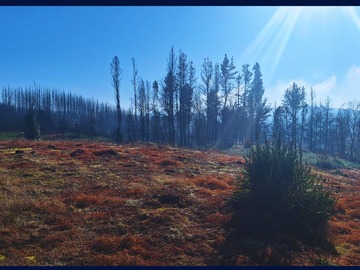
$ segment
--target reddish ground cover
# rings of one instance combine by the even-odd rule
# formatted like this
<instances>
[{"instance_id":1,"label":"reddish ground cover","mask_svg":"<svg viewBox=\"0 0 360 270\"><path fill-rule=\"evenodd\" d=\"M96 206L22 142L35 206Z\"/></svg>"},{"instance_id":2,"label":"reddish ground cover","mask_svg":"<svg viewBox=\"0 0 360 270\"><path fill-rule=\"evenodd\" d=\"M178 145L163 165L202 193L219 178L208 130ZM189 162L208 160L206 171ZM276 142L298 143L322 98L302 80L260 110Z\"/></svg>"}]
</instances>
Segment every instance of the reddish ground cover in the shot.
<instances>
[{"instance_id":1,"label":"reddish ground cover","mask_svg":"<svg viewBox=\"0 0 360 270\"><path fill-rule=\"evenodd\" d=\"M0 143L0 265L196 265L229 264L245 265L281 263L278 259L277 247L262 245L256 250L240 251L227 240L229 233L228 225L234 215L227 203L234 189L244 163L244 158L213 151L199 151L152 145L117 145L109 143L78 141L50 141L32 142L20 140ZM356 170L338 170L337 173L323 172L335 186L339 196L336 215L330 222L330 232L337 254L317 253L300 243L298 252L283 264L310 265L328 263L338 265L359 265L360 243L360 172Z\"/></svg>"}]
</instances>

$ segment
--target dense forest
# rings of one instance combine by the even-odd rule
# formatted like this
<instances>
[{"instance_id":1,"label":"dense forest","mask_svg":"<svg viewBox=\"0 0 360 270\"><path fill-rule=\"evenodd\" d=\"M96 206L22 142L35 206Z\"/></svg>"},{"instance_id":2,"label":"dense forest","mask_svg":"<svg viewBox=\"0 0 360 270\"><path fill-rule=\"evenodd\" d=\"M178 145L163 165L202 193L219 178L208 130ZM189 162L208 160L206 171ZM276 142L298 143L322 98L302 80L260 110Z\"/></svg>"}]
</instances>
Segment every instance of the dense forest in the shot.
<instances>
[{"instance_id":1,"label":"dense forest","mask_svg":"<svg viewBox=\"0 0 360 270\"><path fill-rule=\"evenodd\" d=\"M24 132L25 137L37 138L41 135L57 134L63 137L101 137L114 139L120 142L143 141L174 145L180 147L210 147L229 148L236 144L248 147L256 143L262 143L275 139L291 145L298 150L307 149L312 152L336 156L354 161L360 161L360 102L355 100L347 103L341 108L333 108L329 98L319 103L316 99L315 89L307 89L294 83L285 89L281 104L271 107L264 97L264 88L260 64L256 63L252 66L246 64L236 67L233 58L226 55L221 63L213 63L209 58L205 58L201 66L199 79L193 63L182 50L177 56L172 47L167 58L166 74L162 80L152 81L142 79L139 75L135 59L132 58L132 89L121 89L120 85L122 72L119 59L116 55L110 64L110 77L115 95L114 105L109 104L68 92L35 85L23 88L2 87L0 101L0 132L12 131ZM133 91L131 107L126 109L121 106L121 95L122 91ZM36 129L35 135L31 134L31 129Z\"/></svg>"}]
</instances>

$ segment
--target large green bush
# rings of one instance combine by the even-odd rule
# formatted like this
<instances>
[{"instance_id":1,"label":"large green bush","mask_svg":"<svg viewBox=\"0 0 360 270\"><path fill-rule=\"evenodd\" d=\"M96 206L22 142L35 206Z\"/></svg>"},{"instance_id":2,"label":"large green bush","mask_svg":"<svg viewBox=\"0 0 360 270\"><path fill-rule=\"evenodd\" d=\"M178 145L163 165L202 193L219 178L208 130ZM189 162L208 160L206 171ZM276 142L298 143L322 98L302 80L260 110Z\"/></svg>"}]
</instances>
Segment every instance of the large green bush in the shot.
<instances>
[{"instance_id":1,"label":"large green bush","mask_svg":"<svg viewBox=\"0 0 360 270\"><path fill-rule=\"evenodd\" d=\"M237 204L250 206L254 208L258 216L269 217L266 219L261 219L272 224L274 230L286 230L303 233L311 236L319 232L327 224L327 220L332 216L335 200L331 188L326 185L326 179L320 177L316 174L312 173L310 168L304 165L299 161L297 153L289 147L278 144L272 146L268 144L263 146L258 145L252 149L249 157L245 165L245 177L240 182L239 188L235 193L238 199ZM263 224L264 228L270 224Z\"/></svg>"}]
</instances>

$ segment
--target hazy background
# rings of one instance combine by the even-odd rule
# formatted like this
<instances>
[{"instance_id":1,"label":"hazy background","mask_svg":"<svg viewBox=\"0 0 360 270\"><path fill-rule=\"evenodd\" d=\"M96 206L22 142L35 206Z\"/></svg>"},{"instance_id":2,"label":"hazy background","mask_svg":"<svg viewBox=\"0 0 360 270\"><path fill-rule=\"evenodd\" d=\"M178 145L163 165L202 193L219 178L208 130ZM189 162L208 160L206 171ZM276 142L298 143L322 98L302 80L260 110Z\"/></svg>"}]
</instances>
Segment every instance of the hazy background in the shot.
<instances>
[{"instance_id":1,"label":"hazy background","mask_svg":"<svg viewBox=\"0 0 360 270\"><path fill-rule=\"evenodd\" d=\"M214 62L222 63L225 52L229 57L233 56L237 69L240 70L242 64L249 63L251 67L257 62L261 65L266 96L270 102L280 104L284 91L294 80L309 92L311 86L316 90L317 100L325 100L328 95L331 99L333 106L337 107L352 99L360 99L360 32L359 7L317 7L302 8L292 7L286 8L270 7L119 7L0 7L0 86L24 87L35 84L61 89L114 104L113 89L110 82L109 65L114 55L118 55L123 72L121 87L121 104L125 107L129 107L132 91L131 78L132 72L131 57L135 57L141 78L151 81L164 79L166 71L166 59L172 45L177 53L180 49L188 55L188 59L193 61L197 70L197 77L200 78L200 68L204 58L208 57Z\"/></svg>"}]
</instances>

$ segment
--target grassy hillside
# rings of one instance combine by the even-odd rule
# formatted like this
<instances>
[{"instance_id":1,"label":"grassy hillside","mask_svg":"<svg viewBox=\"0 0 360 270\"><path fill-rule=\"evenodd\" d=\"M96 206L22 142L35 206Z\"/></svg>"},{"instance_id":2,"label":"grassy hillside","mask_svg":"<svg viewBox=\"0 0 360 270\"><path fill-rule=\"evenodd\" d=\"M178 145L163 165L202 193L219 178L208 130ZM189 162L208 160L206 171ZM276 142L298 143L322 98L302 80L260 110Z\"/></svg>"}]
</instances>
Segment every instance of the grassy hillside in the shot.
<instances>
[{"instance_id":1,"label":"grassy hillside","mask_svg":"<svg viewBox=\"0 0 360 270\"><path fill-rule=\"evenodd\" d=\"M330 221L331 239L334 245L334 251L309 246L294 239L286 243L277 242L272 239L253 239L245 235L237 234L232 224L247 221L236 219L228 202L242 171L244 161L242 157L214 151L198 151L151 145L116 145L104 142L98 143L82 141L51 141L31 142L23 140L0 141L0 236L0 265L220 265L266 265L270 264L309 265L331 264L336 265L360 265L360 170L338 169L336 174L329 171L322 172L337 189L339 197L336 216ZM283 254L284 247L291 252Z\"/></svg>"}]
</instances>

